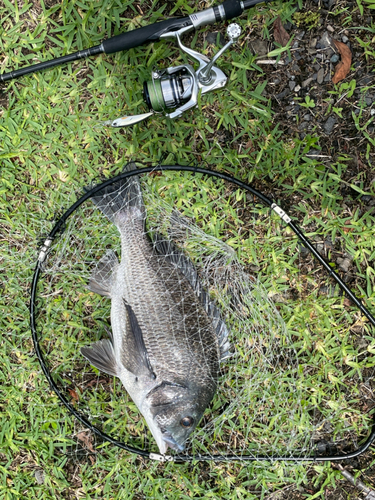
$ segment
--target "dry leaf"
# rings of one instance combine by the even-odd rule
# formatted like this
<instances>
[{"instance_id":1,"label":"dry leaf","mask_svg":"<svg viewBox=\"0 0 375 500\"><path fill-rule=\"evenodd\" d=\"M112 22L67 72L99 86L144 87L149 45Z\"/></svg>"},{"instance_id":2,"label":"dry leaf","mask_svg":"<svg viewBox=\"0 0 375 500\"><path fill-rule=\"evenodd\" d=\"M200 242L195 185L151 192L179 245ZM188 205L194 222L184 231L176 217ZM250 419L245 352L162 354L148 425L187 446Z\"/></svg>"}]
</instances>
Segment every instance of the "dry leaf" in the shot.
<instances>
[{"instance_id":1,"label":"dry leaf","mask_svg":"<svg viewBox=\"0 0 375 500\"><path fill-rule=\"evenodd\" d=\"M95 454L96 453L94 447L93 449L92 441L92 437L90 433L84 431L80 431L76 436L78 440L82 442L86 449L88 449L91 453ZM89 454L89 458L92 464L92 466L95 462L95 457Z\"/></svg>"},{"instance_id":2,"label":"dry leaf","mask_svg":"<svg viewBox=\"0 0 375 500\"><path fill-rule=\"evenodd\" d=\"M290 38L289 34L286 31L281 22L281 20L279 16L275 21L273 26L274 28L274 38L277 43L284 47L286 46Z\"/></svg>"},{"instance_id":3,"label":"dry leaf","mask_svg":"<svg viewBox=\"0 0 375 500\"><path fill-rule=\"evenodd\" d=\"M362 169L365 170L367 169L366 163L365 165L359 157L357 157L357 166Z\"/></svg>"},{"instance_id":4,"label":"dry leaf","mask_svg":"<svg viewBox=\"0 0 375 500\"><path fill-rule=\"evenodd\" d=\"M333 41L341 56L341 61L337 64L334 75L331 81L335 84L344 79L345 79L349 72L352 60L352 55L351 51L347 45L343 43L336 40Z\"/></svg>"},{"instance_id":5,"label":"dry leaf","mask_svg":"<svg viewBox=\"0 0 375 500\"><path fill-rule=\"evenodd\" d=\"M252 149L250 150L254 151L253 146L253 142L250 138L247 143L245 145L245 149Z\"/></svg>"},{"instance_id":6,"label":"dry leaf","mask_svg":"<svg viewBox=\"0 0 375 500\"><path fill-rule=\"evenodd\" d=\"M74 401L74 402L78 402L79 401L79 397L77 393L74 389L70 389L69 387L68 391Z\"/></svg>"},{"instance_id":7,"label":"dry leaf","mask_svg":"<svg viewBox=\"0 0 375 500\"><path fill-rule=\"evenodd\" d=\"M108 379L102 378L98 380L96 379L94 379L84 385L86 385L86 387L90 387L101 384L108 384Z\"/></svg>"},{"instance_id":8,"label":"dry leaf","mask_svg":"<svg viewBox=\"0 0 375 500\"><path fill-rule=\"evenodd\" d=\"M360 319L359 319L350 327L350 331L351 331L358 334L362 333L364 328L364 322Z\"/></svg>"},{"instance_id":9,"label":"dry leaf","mask_svg":"<svg viewBox=\"0 0 375 500\"><path fill-rule=\"evenodd\" d=\"M93 453L95 453L95 451L92 444L91 437L90 433L89 433L85 431L80 431L76 436L78 440L79 440L84 444L87 449Z\"/></svg>"},{"instance_id":10,"label":"dry leaf","mask_svg":"<svg viewBox=\"0 0 375 500\"><path fill-rule=\"evenodd\" d=\"M352 229L354 228L343 227L343 232L347 234L348 233L354 230ZM344 223L346 226L351 224L353 222L349 220L346 220Z\"/></svg>"},{"instance_id":11,"label":"dry leaf","mask_svg":"<svg viewBox=\"0 0 375 500\"><path fill-rule=\"evenodd\" d=\"M347 308L353 307L354 305L352 301L348 298L345 298L344 301L344 306Z\"/></svg>"}]
</instances>

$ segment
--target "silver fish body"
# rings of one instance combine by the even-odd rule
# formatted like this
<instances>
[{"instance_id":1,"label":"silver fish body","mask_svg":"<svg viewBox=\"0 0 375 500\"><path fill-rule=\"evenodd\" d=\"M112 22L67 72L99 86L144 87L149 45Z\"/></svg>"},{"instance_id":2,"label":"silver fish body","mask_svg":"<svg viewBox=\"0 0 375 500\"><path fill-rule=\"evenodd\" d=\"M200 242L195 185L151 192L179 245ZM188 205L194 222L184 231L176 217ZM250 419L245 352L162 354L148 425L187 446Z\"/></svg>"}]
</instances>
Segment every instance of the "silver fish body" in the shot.
<instances>
[{"instance_id":1,"label":"silver fish body","mask_svg":"<svg viewBox=\"0 0 375 500\"><path fill-rule=\"evenodd\" d=\"M94 197L93 201L118 228L121 239L121 263L113 252L108 252L100 261L90 280L89 290L111 298L111 316L112 338L100 341L88 348L81 348L82 354L97 368L120 378L125 388L143 415L158 445L161 454L165 454L168 446L178 451L182 451L188 438L198 423L216 391L220 360L228 355L228 331L217 309L201 286L196 270L189 259L168 240L156 234L152 243L145 232L145 210L138 178L134 176L108 187Z\"/></svg>"}]
</instances>

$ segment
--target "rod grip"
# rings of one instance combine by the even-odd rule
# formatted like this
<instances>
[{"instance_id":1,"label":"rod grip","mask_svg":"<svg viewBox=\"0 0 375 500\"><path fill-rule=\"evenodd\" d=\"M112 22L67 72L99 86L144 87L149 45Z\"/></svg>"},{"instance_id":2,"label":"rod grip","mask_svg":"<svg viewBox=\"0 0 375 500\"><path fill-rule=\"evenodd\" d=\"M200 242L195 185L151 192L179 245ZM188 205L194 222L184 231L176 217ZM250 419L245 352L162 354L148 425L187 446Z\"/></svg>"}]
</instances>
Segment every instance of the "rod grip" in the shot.
<instances>
[{"instance_id":1,"label":"rod grip","mask_svg":"<svg viewBox=\"0 0 375 500\"><path fill-rule=\"evenodd\" d=\"M225 18L226 20L230 20L237 17L241 15L244 9L242 8L240 0L227 0L221 5L224 9L225 13Z\"/></svg>"},{"instance_id":2,"label":"rod grip","mask_svg":"<svg viewBox=\"0 0 375 500\"><path fill-rule=\"evenodd\" d=\"M148 42L157 41L163 33L179 29L183 27L193 25L189 17L183 18L173 18L149 25L115 36L102 42L105 54L109 54L128 49L134 48Z\"/></svg>"}]
</instances>

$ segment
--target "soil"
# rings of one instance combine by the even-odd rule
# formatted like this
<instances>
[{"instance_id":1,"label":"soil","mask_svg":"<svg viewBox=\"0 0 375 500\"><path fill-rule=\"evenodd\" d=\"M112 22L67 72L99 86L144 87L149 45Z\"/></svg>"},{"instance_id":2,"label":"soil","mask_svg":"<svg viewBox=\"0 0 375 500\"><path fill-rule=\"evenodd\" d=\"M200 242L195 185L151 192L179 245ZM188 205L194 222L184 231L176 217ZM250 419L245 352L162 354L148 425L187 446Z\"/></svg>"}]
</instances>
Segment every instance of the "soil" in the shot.
<instances>
[{"instance_id":1,"label":"soil","mask_svg":"<svg viewBox=\"0 0 375 500\"><path fill-rule=\"evenodd\" d=\"M274 120L287 136L303 139L309 134L320 139L317 146L308 153L311 157L316 157L327 166L343 155L351 156L350 167L344 175L343 180L353 182L364 181L364 189L369 189L375 181L375 148L367 149L367 142L362 131L357 129L352 114L358 117L359 127L363 127L369 120L366 130L370 137L375 137L375 101L374 50L371 52L364 47L366 43L373 47L373 38L375 19L374 10L364 9L364 15L360 15L356 2L341 0L336 2L331 0L326 4L312 0L304 2L304 8L299 13L316 13L316 26L309 26L300 21L299 26L293 25L289 22L284 26L288 34L293 37L290 54L282 59L280 65L268 65L262 66L268 81L264 96L271 98ZM341 55L334 41L341 42L349 48L352 55L351 66L348 75L335 86L331 80L340 63ZM250 47L266 50L274 48L260 39L254 39L249 42ZM342 195L351 194L350 189L343 186ZM356 87L350 91L350 83ZM306 107L307 102L311 102L311 107Z\"/></svg>"}]
</instances>

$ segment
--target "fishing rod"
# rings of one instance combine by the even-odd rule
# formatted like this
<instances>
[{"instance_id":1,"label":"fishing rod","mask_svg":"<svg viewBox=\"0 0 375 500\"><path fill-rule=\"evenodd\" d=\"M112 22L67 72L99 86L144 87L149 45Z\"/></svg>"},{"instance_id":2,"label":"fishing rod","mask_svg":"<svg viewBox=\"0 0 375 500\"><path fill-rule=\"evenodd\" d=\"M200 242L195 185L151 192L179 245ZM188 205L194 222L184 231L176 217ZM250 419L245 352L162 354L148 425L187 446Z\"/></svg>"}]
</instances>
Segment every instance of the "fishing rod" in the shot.
<instances>
[{"instance_id":1,"label":"fishing rod","mask_svg":"<svg viewBox=\"0 0 375 500\"><path fill-rule=\"evenodd\" d=\"M162 39L175 38L181 50L197 61L199 65L199 70L195 71L192 65L187 64L161 70L153 70L151 80L144 83L143 92L145 101L150 111L139 115L122 117L116 120L105 122L106 126L121 127L135 124L156 113L164 114L166 117L174 119L197 104L199 91L203 94L225 86L227 79L226 75L213 64L231 45L237 41L241 33L240 27L236 24L229 25L226 32L230 40L211 60L204 55L182 44L180 37L191 30L219 22L233 19L239 16L246 10L260 3L267 3L272 0L225 0L222 4L192 14L185 17L167 19L106 39L99 45L47 61L29 66L0 75L0 82L4 82L60 65L103 53L110 54L134 48L150 42L156 42Z\"/></svg>"}]
</instances>

